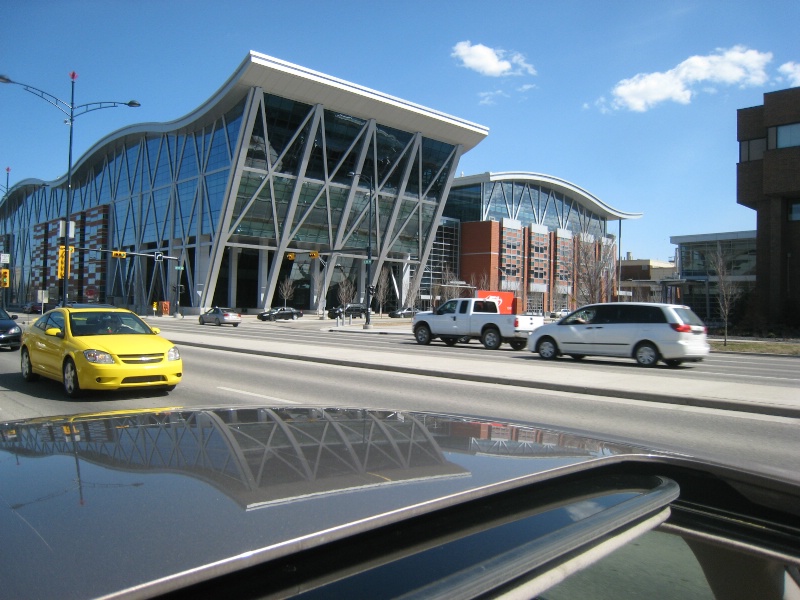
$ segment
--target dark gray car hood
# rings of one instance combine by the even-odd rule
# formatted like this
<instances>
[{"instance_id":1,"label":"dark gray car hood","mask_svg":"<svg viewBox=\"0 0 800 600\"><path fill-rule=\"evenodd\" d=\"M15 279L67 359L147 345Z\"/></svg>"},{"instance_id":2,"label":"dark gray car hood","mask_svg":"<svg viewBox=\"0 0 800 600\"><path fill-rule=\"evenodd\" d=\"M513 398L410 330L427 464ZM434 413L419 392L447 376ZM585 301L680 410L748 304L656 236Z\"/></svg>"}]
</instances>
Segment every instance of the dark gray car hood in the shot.
<instances>
[{"instance_id":1,"label":"dark gray car hood","mask_svg":"<svg viewBox=\"0 0 800 600\"><path fill-rule=\"evenodd\" d=\"M102 596L225 563L256 563L459 502L471 497L618 461L653 459L640 448L535 427L434 414L342 409L249 407L240 409L143 411L34 420L0 425L0 495L3 504L0 576L3 598L80 598Z\"/></svg>"}]
</instances>

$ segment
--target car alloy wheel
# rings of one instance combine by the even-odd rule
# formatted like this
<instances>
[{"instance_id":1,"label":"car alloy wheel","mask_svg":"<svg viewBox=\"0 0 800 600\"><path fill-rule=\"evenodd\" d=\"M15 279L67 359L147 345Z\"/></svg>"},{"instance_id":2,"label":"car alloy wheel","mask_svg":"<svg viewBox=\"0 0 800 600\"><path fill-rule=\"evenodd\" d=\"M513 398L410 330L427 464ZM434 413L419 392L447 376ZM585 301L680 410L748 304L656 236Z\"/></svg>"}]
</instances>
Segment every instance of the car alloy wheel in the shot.
<instances>
[{"instance_id":1,"label":"car alloy wheel","mask_svg":"<svg viewBox=\"0 0 800 600\"><path fill-rule=\"evenodd\" d=\"M485 330L482 335L481 340L482 344L488 349L495 350L499 348L502 342L499 331L493 327Z\"/></svg>"},{"instance_id":2,"label":"car alloy wheel","mask_svg":"<svg viewBox=\"0 0 800 600\"><path fill-rule=\"evenodd\" d=\"M427 325L419 325L414 331L414 335L416 340L418 344L422 345L426 345L430 344L431 338L431 334L430 330Z\"/></svg>"},{"instance_id":3,"label":"car alloy wheel","mask_svg":"<svg viewBox=\"0 0 800 600\"><path fill-rule=\"evenodd\" d=\"M640 366L647 367L651 367L655 366L659 359L659 355L657 349L651 343L641 343L636 348L634 353L636 361Z\"/></svg>"},{"instance_id":4,"label":"car alloy wheel","mask_svg":"<svg viewBox=\"0 0 800 600\"><path fill-rule=\"evenodd\" d=\"M66 395L71 398L76 398L80 396L81 390L78 379L77 370L74 363L71 359L67 359L64 363L63 368L63 385Z\"/></svg>"},{"instance_id":5,"label":"car alloy wheel","mask_svg":"<svg viewBox=\"0 0 800 600\"><path fill-rule=\"evenodd\" d=\"M24 379L29 382L34 381L37 377L33 370L28 349L26 348L22 348L21 355L21 373Z\"/></svg>"}]
</instances>

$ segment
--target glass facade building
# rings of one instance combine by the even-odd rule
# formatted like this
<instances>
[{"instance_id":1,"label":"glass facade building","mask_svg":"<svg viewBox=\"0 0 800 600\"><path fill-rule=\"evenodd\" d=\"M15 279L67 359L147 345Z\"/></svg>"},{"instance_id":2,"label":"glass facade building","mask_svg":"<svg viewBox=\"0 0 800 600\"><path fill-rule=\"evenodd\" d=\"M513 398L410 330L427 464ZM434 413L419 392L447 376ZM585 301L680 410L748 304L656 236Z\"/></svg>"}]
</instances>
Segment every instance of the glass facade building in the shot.
<instances>
[{"instance_id":1,"label":"glass facade building","mask_svg":"<svg viewBox=\"0 0 800 600\"><path fill-rule=\"evenodd\" d=\"M616 249L621 232L621 220L641 218L641 213L628 213L613 208L577 185L553 176L528 172L497 172L455 178L443 215L462 224L459 279L478 282L492 289L513 292L517 300L517 310L539 313L570 307L585 301L582 291L588 279L597 277L593 271L605 273L602 293L607 300L616 295L614 288L616 261L609 250L612 245ZM594 264L600 259L609 264L595 265L582 264L581 257L589 256ZM609 222L620 222L616 234L609 232ZM592 247L591 253L584 250L587 245Z\"/></svg>"},{"instance_id":2,"label":"glass facade building","mask_svg":"<svg viewBox=\"0 0 800 600\"><path fill-rule=\"evenodd\" d=\"M69 299L106 301L142 311L157 301L168 301L191 313L212 305L259 309L274 304L280 282L291 282L292 304L306 310L336 303L336 287L344 277L353 283L361 300L366 286L375 283L382 269L388 269L397 289L403 289L402 279L420 278L429 255L460 156L487 136L487 128L251 51L224 86L198 110L172 123L133 125L102 139L75 163L72 180L72 214L66 215L67 177L51 182L29 179L12 186L0 207L4 252L11 254L11 288L5 301L13 305L35 300L37 290L49 290L51 303L60 295L56 265L60 240L59 223L66 220L75 222L74 252L70 264ZM366 270L367 247L372 247L373 264ZM111 250L127 253L125 258L112 257Z\"/></svg>"}]
</instances>

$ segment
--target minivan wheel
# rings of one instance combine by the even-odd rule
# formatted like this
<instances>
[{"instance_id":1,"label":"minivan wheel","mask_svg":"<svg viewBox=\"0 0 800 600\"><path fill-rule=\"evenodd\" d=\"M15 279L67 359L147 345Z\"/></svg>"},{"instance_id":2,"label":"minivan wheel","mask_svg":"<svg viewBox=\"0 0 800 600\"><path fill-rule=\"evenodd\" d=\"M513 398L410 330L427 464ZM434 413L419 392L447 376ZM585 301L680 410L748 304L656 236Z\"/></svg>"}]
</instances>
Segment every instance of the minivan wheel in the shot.
<instances>
[{"instance_id":1,"label":"minivan wheel","mask_svg":"<svg viewBox=\"0 0 800 600\"><path fill-rule=\"evenodd\" d=\"M422 345L426 345L430 344L431 340L431 334L430 330L427 325L419 325L414 331L414 335L416 340L418 344Z\"/></svg>"},{"instance_id":2,"label":"minivan wheel","mask_svg":"<svg viewBox=\"0 0 800 600\"><path fill-rule=\"evenodd\" d=\"M549 360L557 358L558 354L558 349L556 343L552 338L546 337L538 342L536 350L541 358Z\"/></svg>"},{"instance_id":3,"label":"minivan wheel","mask_svg":"<svg viewBox=\"0 0 800 600\"><path fill-rule=\"evenodd\" d=\"M646 367L652 367L656 365L659 359L659 353L655 346L647 342L643 342L637 346L634 352L634 357L639 366Z\"/></svg>"}]
</instances>

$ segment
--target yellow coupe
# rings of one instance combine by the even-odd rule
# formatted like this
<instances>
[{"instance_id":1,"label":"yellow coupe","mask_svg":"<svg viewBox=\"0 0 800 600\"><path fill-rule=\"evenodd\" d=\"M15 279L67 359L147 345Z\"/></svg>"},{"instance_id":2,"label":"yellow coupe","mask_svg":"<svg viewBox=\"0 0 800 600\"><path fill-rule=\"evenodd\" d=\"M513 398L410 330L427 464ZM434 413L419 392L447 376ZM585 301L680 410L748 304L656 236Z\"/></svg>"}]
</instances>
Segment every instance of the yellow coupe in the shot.
<instances>
[{"instance_id":1,"label":"yellow coupe","mask_svg":"<svg viewBox=\"0 0 800 600\"><path fill-rule=\"evenodd\" d=\"M158 335L160 329L151 327L130 310L110 306L89 305L60 307L49 311L34 321L21 336L21 373L26 381L33 381L40 375L63 383L65 394L72 398L79 396L82 390L113 390L131 388L158 388L172 391L181 380L183 368L179 350L173 343Z\"/></svg>"}]
</instances>

